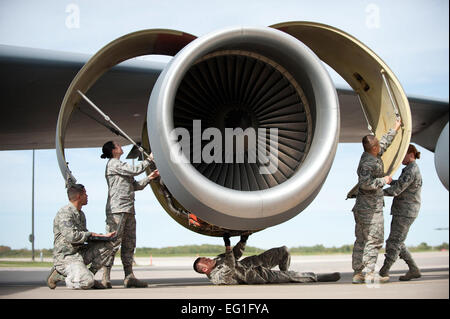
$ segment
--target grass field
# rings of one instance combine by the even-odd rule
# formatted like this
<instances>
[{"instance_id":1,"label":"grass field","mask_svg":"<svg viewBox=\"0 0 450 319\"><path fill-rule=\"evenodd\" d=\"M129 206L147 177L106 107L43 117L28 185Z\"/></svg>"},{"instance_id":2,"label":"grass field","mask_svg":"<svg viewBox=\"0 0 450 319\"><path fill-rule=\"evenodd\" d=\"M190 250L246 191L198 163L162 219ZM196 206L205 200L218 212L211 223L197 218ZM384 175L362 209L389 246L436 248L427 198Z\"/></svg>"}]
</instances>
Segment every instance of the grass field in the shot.
<instances>
[{"instance_id":1,"label":"grass field","mask_svg":"<svg viewBox=\"0 0 450 319\"><path fill-rule=\"evenodd\" d=\"M224 247L220 245L187 245L181 246L158 248L137 248L134 256L138 258L143 257L184 257L207 256L215 256L224 252ZM6 260L0 260L0 268L11 267L51 267L52 249L44 249L36 251L36 257L39 261L41 252L45 261L42 262L38 261L32 262L31 259L32 252L27 249L12 249L9 247L0 245L0 259L8 259ZM309 247L291 247L290 250L291 255L323 255L346 254L351 254L353 249L353 245L344 245L340 247L324 247L322 244ZM440 251L449 249L448 242L438 246L432 247L424 243L414 247L408 247L411 252ZM255 247L247 246L243 256L259 254L265 250ZM118 251L115 258L120 258L120 251ZM384 249L380 249L380 253L384 253ZM28 262L23 260L29 258Z\"/></svg>"}]
</instances>

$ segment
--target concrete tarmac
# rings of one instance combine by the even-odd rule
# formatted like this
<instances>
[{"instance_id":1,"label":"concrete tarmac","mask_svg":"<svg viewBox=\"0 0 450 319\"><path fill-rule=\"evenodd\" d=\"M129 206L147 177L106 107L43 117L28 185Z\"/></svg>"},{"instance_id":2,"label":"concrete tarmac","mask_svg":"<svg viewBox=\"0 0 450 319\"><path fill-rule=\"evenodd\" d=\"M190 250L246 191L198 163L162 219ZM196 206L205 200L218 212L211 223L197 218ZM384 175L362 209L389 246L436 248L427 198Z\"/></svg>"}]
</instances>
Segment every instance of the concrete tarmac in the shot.
<instances>
[{"instance_id":1,"label":"concrete tarmac","mask_svg":"<svg viewBox=\"0 0 450 319\"><path fill-rule=\"evenodd\" d=\"M116 258L117 265L114 266L111 275L113 288L105 290L73 290L65 288L65 283L59 283L55 291L46 287L46 279L49 272L48 268L0 268L0 299L89 299L93 298L104 299L193 299L376 299L449 299L449 256L448 252L412 253L422 273L422 278L402 283L397 279L407 271L407 265L401 260L396 261L391 271L391 282L386 284L352 284L351 255L292 256L290 270L320 273L341 272L341 280L333 283L283 284L255 285L213 286L205 276L194 272L192 264L196 257L150 258L136 258L135 274L137 278L145 280L149 283L149 288L127 289L123 287L123 271L120 265L120 258ZM381 268L385 256L379 255L377 269ZM101 272L96 275L96 279L101 279Z\"/></svg>"}]
</instances>

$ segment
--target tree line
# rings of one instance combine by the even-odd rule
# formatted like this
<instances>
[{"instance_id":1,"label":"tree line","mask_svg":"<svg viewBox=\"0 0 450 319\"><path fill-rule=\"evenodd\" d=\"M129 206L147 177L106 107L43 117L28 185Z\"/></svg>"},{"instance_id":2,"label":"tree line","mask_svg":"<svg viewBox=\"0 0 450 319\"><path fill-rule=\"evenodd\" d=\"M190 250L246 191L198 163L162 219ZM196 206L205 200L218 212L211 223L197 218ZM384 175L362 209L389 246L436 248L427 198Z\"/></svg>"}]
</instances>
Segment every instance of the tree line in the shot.
<instances>
[{"instance_id":1,"label":"tree line","mask_svg":"<svg viewBox=\"0 0 450 319\"><path fill-rule=\"evenodd\" d=\"M140 248L136 248L135 257L147 257L151 255L155 257L162 256L166 257L167 256L214 256L224 252L224 247L221 245L213 245L206 244L202 245L188 245L168 247L158 248L144 247ZM353 245L345 245L338 247L326 247L322 245L316 245L312 246L301 246L288 248L292 255L301 255L351 253L353 249ZM32 251L28 249L12 249L7 246L0 246L0 258L20 258L31 257ZM437 246L430 246L424 242L416 246L407 247L411 252L434 251L449 250L449 243L443 243ZM244 256L262 253L264 249L250 246L246 246ZM41 251L44 258L52 257L52 249L40 249L35 251L35 257L39 259Z\"/></svg>"}]
</instances>

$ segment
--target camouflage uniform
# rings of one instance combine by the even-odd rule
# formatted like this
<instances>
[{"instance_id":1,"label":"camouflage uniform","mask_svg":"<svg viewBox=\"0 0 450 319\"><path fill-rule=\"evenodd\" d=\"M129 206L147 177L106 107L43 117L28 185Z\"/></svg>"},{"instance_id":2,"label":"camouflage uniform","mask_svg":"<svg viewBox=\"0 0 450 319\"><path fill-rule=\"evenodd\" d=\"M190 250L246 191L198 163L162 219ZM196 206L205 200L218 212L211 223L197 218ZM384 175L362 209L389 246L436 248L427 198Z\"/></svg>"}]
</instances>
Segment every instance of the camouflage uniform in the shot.
<instances>
[{"instance_id":1,"label":"camouflage uniform","mask_svg":"<svg viewBox=\"0 0 450 319\"><path fill-rule=\"evenodd\" d=\"M355 233L356 239L354 245L352 259L352 267L355 273L360 273L366 268L368 272L374 271L379 251L383 245L384 237L384 224L383 213L384 201L383 186L385 185L384 174L384 165L381 156L391 144L397 132L392 129L380 139L380 153L376 157L367 152L362 153L357 172L358 176L358 192L356 198L356 202L353 208L355 223Z\"/></svg>"},{"instance_id":2,"label":"camouflage uniform","mask_svg":"<svg viewBox=\"0 0 450 319\"><path fill-rule=\"evenodd\" d=\"M135 199L134 192L145 188L149 183L148 178L138 181L134 180L134 176L138 175L145 171L151 164L150 160L145 160L134 167L117 159L111 158L106 165L105 176L108 186L108 197L106 207L106 232L110 232L117 231L121 215L123 214L122 225L114 243L114 251L113 258L105 266L110 268L113 264L115 254L121 245L121 259L124 268L128 266L131 267L133 263L134 250L136 246L136 224L134 203Z\"/></svg>"},{"instance_id":3,"label":"camouflage uniform","mask_svg":"<svg viewBox=\"0 0 450 319\"><path fill-rule=\"evenodd\" d=\"M407 262L413 260L404 243L411 225L418 215L421 203L421 194L422 178L417 164L414 160L404 168L398 180L392 182L389 188L384 189L384 196L394 196L391 208L392 219L390 235L386 243L386 252L385 257L393 263L399 256Z\"/></svg>"},{"instance_id":4,"label":"camouflage uniform","mask_svg":"<svg viewBox=\"0 0 450 319\"><path fill-rule=\"evenodd\" d=\"M212 271L207 275L213 284L223 284L227 285L236 284L257 284L276 283L299 282L313 282L317 281L317 276L313 273L300 273L293 271L288 271L290 260L289 252L285 246L271 249L259 255L247 257L240 261L237 260L242 256L245 246L245 242L240 241L232 250L220 255L215 258L216 264ZM280 271L270 270L278 264Z\"/></svg>"},{"instance_id":5,"label":"camouflage uniform","mask_svg":"<svg viewBox=\"0 0 450 319\"><path fill-rule=\"evenodd\" d=\"M53 257L56 270L65 277L67 287L78 289L86 289L91 288L94 284L94 274L106 263L112 259L112 253L113 247L111 242L92 242L86 243L91 234L86 227L86 219L83 212L78 210L70 203L58 211L53 223L54 241ZM91 264L90 270L85 266Z\"/></svg>"}]
</instances>

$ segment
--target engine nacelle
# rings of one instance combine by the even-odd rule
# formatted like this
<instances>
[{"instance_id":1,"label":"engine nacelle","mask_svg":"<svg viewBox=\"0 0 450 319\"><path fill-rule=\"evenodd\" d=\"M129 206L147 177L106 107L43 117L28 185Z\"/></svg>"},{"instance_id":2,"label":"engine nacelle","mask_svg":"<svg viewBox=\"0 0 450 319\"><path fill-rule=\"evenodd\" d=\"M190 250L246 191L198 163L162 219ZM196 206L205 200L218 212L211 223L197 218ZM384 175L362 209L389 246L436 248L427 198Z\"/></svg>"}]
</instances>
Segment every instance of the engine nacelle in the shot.
<instances>
[{"instance_id":1,"label":"engine nacelle","mask_svg":"<svg viewBox=\"0 0 450 319\"><path fill-rule=\"evenodd\" d=\"M446 125L443 129L440 135L436 145L435 152L435 166L437 174L442 183L447 190L449 189L449 125L448 121Z\"/></svg>"},{"instance_id":2,"label":"engine nacelle","mask_svg":"<svg viewBox=\"0 0 450 319\"><path fill-rule=\"evenodd\" d=\"M331 79L321 62L311 50L295 38L280 31L269 28L230 28L213 33L193 41L179 52L161 74L152 91L147 116L149 140L156 163L165 184L175 198L188 210L210 224L233 230L256 230L269 227L286 221L299 213L314 199L328 175L335 155L339 134L339 111L337 94ZM180 144L187 144L180 156L176 156ZM226 135L232 131L240 130L235 138ZM237 149L239 145L238 139L242 139L242 150ZM219 145L213 151L208 143ZM268 166L263 165L267 152ZM179 143L178 136L186 134ZM217 156L213 161L209 160L212 155ZM212 135L216 140L210 141Z\"/></svg>"}]
</instances>

